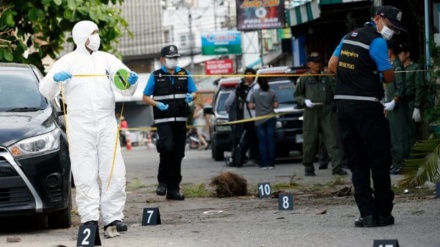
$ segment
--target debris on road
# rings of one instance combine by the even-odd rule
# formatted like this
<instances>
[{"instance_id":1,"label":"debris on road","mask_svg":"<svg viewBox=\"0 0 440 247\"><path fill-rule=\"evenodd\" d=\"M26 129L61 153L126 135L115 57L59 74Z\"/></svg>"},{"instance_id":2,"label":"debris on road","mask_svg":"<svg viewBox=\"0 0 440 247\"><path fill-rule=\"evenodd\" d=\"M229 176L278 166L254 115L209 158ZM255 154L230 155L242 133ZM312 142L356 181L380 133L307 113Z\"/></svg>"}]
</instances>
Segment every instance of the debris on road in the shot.
<instances>
[{"instance_id":1,"label":"debris on road","mask_svg":"<svg viewBox=\"0 0 440 247\"><path fill-rule=\"evenodd\" d=\"M248 193L247 188L247 180L243 177L237 174L230 172L222 172L220 175L216 176L211 179L210 186L215 187L215 192L216 196L221 198L225 197L240 196L246 195Z\"/></svg>"},{"instance_id":2,"label":"debris on road","mask_svg":"<svg viewBox=\"0 0 440 247\"><path fill-rule=\"evenodd\" d=\"M6 238L6 242L11 243L21 242L21 238L17 236L9 236Z\"/></svg>"}]
</instances>

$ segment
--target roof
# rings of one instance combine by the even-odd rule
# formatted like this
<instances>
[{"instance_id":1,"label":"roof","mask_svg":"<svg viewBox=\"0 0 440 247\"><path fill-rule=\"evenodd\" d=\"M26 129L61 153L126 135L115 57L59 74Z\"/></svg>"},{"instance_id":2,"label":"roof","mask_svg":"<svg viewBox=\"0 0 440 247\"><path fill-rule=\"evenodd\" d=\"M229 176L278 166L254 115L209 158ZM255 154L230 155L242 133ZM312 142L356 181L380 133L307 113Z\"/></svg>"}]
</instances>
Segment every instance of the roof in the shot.
<instances>
[{"instance_id":1,"label":"roof","mask_svg":"<svg viewBox=\"0 0 440 247\"><path fill-rule=\"evenodd\" d=\"M262 74L301 74L306 72L310 69L306 67L294 67L282 66L278 66L276 67L264 68L260 69L257 71L257 75Z\"/></svg>"},{"instance_id":2,"label":"roof","mask_svg":"<svg viewBox=\"0 0 440 247\"><path fill-rule=\"evenodd\" d=\"M27 70L32 68L33 65L28 64L14 63L0 63L0 70L5 70L5 69L9 70L14 69L18 70L25 69Z\"/></svg>"},{"instance_id":3,"label":"roof","mask_svg":"<svg viewBox=\"0 0 440 247\"><path fill-rule=\"evenodd\" d=\"M243 78L241 77L227 77L229 78L224 78L220 79L218 85L219 83L219 85L223 83L223 84L225 83L238 82Z\"/></svg>"}]
</instances>

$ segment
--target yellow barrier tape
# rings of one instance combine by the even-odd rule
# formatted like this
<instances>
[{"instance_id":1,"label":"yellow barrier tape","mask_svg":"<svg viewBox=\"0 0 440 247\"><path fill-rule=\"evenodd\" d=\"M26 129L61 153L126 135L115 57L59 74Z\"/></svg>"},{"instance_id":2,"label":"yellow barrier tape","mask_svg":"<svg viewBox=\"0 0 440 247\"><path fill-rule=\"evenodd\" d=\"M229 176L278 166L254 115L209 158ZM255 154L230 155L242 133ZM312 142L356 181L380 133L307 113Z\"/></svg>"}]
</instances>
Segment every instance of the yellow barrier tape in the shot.
<instances>
[{"instance_id":1,"label":"yellow barrier tape","mask_svg":"<svg viewBox=\"0 0 440 247\"><path fill-rule=\"evenodd\" d=\"M304 111L301 109L297 109L299 110L295 110L277 113L269 114L256 117L239 120L233 121L228 122L219 124L217 125L229 125L255 121L274 117L292 113L296 112L300 112ZM158 128L154 127L139 127L137 128L128 128L128 130L136 131L141 131L145 130L146 131L151 130L155 130ZM187 129L190 129L194 127L205 127L205 125L189 125L188 124Z\"/></svg>"},{"instance_id":2,"label":"yellow barrier tape","mask_svg":"<svg viewBox=\"0 0 440 247\"><path fill-rule=\"evenodd\" d=\"M332 73L314 74L305 73L303 74L293 74L287 73L285 74L262 74L252 75L246 74L248 75L240 74L222 74L208 75L202 74L180 75L176 74L172 75L168 75L166 76L177 77L182 77L186 76L193 77L296 77L315 76L319 75L320 76L333 76L337 75ZM81 78L88 77L114 77L114 75L100 74L75 74L71 76L73 77L77 77ZM395 71L395 73L400 73L421 72L427 72L430 70L408 70L410 71L404 70L406 71Z\"/></svg>"},{"instance_id":3,"label":"yellow barrier tape","mask_svg":"<svg viewBox=\"0 0 440 247\"><path fill-rule=\"evenodd\" d=\"M75 74L71 76L74 77L108 77L106 76L110 77L112 77L115 75L99 74Z\"/></svg>"},{"instance_id":4,"label":"yellow barrier tape","mask_svg":"<svg viewBox=\"0 0 440 247\"><path fill-rule=\"evenodd\" d=\"M258 120L266 119L276 117L274 116L279 116L296 112L301 112L304 110L296 110L292 111L284 112L269 114L256 117L239 120L227 122L219 124L220 125L229 125L242 123L246 122L250 122Z\"/></svg>"},{"instance_id":5,"label":"yellow barrier tape","mask_svg":"<svg viewBox=\"0 0 440 247\"><path fill-rule=\"evenodd\" d=\"M107 191L111 182L114 169L116 155L119 142L119 138L121 126L123 114L124 106L125 102L123 102L121 108L121 110L119 120L119 125L118 123L116 138L114 148L113 156L112 160L112 164L106 189Z\"/></svg>"}]
</instances>

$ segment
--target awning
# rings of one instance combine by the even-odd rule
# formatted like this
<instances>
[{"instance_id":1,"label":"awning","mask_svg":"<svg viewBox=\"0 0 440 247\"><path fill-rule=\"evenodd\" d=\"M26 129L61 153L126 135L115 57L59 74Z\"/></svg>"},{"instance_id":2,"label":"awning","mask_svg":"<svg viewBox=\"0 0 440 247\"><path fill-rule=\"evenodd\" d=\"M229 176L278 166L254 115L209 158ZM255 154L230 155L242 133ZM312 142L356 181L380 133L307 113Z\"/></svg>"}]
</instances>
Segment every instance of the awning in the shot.
<instances>
[{"instance_id":1,"label":"awning","mask_svg":"<svg viewBox=\"0 0 440 247\"><path fill-rule=\"evenodd\" d=\"M293 8L287 10L288 16L289 26L291 27L306 23L314 20L319 18L321 14L320 6L323 5L339 4L350 3L365 1L372 1L370 0L309 0L305 0L299 4L294 5Z\"/></svg>"},{"instance_id":2,"label":"awning","mask_svg":"<svg viewBox=\"0 0 440 247\"><path fill-rule=\"evenodd\" d=\"M320 17L320 11L319 4L318 0L312 0L312 1L300 4L300 5L295 6L291 9L288 10L288 16L289 26L294 26L302 24L316 19Z\"/></svg>"},{"instance_id":3,"label":"awning","mask_svg":"<svg viewBox=\"0 0 440 247\"><path fill-rule=\"evenodd\" d=\"M323 5L337 4L348 3L354 2L367 1L372 1L370 0L320 0L320 3L318 4Z\"/></svg>"}]
</instances>

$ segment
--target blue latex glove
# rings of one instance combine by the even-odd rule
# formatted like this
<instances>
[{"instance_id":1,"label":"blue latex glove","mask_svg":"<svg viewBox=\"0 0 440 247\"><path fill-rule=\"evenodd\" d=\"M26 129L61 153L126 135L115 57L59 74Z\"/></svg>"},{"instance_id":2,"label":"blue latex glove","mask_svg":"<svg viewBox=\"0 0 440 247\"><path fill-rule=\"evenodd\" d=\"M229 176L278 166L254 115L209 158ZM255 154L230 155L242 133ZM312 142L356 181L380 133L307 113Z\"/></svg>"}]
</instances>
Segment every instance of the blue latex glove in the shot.
<instances>
[{"instance_id":1,"label":"blue latex glove","mask_svg":"<svg viewBox=\"0 0 440 247\"><path fill-rule=\"evenodd\" d=\"M135 84L137 82L138 78L138 74L136 72L132 71L131 70L129 77L128 76L128 81L130 84L131 85Z\"/></svg>"},{"instance_id":2,"label":"blue latex glove","mask_svg":"<svg viewBox=\"0 0 440 247\"><path fill-rule=\"evenodd\" d=\"M60 71L62 72L55 73L53 77L53 80L56 82L61 82L66 80L72 78L72 75L64 71Z\"/></svg>"},{"instance_id":3,"label":"blue latex glove","mask_svg":"<svg viewBox=\"0 0 440 247\"><path fill-rule=\"evenodd\" d=\"M159 110L164 111L168 109L169 105L167 103L166 105L160 102L157 102L156 106Z\"/></svg>"},{"instance_id":4,"label":"blue latex glove","mask_svg":"<svg viewBox=\"0 0 440 247\"><path fill-rule=\"evenodd\" d=\"M192 102L193 101L193 97L192 94L188 93L187 93L185 98L185 102L188 103Z\"/></svg>"}]
</instances>

